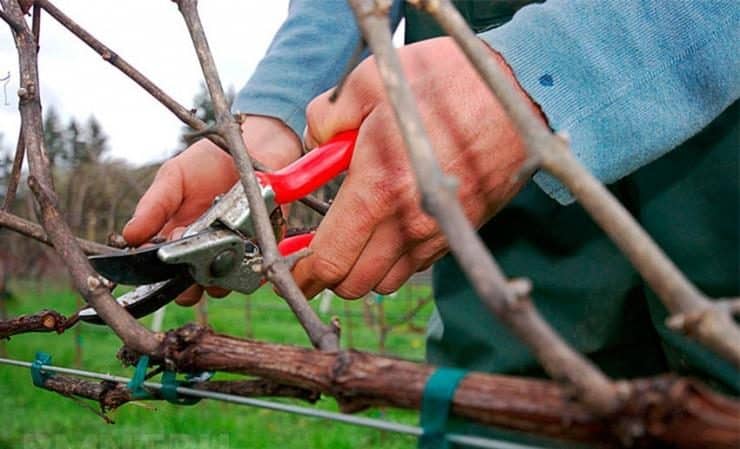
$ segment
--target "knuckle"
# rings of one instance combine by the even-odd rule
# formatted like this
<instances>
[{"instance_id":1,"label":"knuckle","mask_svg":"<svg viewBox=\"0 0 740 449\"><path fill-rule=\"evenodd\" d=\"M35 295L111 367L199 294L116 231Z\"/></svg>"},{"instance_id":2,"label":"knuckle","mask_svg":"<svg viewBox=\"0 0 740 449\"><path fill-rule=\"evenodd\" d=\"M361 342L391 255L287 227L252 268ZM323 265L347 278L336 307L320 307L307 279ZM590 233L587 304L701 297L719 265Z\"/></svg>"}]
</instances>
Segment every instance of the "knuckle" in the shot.
<instances>
[{"instance_id":1,"label":"knuckle","mask_svg":"<svg viewBox=\"0 0 740 449\"><path fill-rule=\"evenodd\" d=\"M438 227L435 221L429 217L421 214L414 214L414 216L408 218L404 226L404 231L408 238L413 241L423 241L428 239L438 231Z\"/></svg>"},{"instance_id":2,"label":"knuckle","mask_svg":"<svg viewBox=\"0 0 740 449\"><path fill-rule=\"evenodd\" d=\"M411 259L417 268L417 270L423 270L429 266L447 252L447 242L445 238L440 236L424 243L420 245L412 251L410 255Z\"/></svg>"},{"instance_id":3,"label":"knuckle","mask_svg":"<svg viewBox=\"0 0 740 449\"><path fill-rule=\"evenodd\" d=\"M314 259L312 267L315 278L326 285L335 285L342 281L347 273L347 269L336 261L320 255Z\"/></svg>"},{"instance_id":4,"label":"knuckle","mask_svg":"<svg viewBox=\"0 0 740 449\"><path fill-rule=\"evenodd\" d=\"M365 202L377 205L379 209L384 211L393 210L404 205L407 198L410 187L406 182L400 181L398 177L392 171L385 174L386 175L374 180L370 183L369 197Z\"/></svg>"}]
</instances>

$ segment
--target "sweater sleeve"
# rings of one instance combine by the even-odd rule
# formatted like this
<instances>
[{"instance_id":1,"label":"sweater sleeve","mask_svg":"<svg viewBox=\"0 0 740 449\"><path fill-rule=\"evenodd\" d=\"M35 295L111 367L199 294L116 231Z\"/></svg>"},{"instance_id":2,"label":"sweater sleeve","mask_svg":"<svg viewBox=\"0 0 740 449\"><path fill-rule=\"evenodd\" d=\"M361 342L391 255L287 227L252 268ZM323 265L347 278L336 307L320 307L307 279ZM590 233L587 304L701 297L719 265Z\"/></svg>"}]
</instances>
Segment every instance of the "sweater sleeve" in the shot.
<instances>
[{"instance_id":1,"label":"sweater sleeve","mask_svg":"<svg viewBox=\"0 0 740 449\"><path fill-rule=\"evenodd\" d=\"M301 137L306 124L305 108L313 98L336 84L345 69L354 50L358 44L360 36L352 11L345 0L291 0L288 16L276 34L267 52L246 84L238 93L232 107L232 111L275 117L281 119ZM395 0L392 9L392 25L394 30L400 20L402 1Z\"/></svg>"},{"instance_id":2,"label":"sweater sleeve","mask_svg":"<svg viewBox=\"0 0 740 449\"><path fill-rule=\"evenodd\" d=\"M541 107L553 129L569 136L574 153L603 183L614 182L663 155L697 133L737 99L740 93L740 4L735 0L697 1L675 0L551 0L543 4L531 5L520 10L508 24L479 35L483 40L503 55L523 87ZM549 195L565 205L573 200L566 188L546 173L538 172L533 179Z\"/></svg>"}]
</instances>

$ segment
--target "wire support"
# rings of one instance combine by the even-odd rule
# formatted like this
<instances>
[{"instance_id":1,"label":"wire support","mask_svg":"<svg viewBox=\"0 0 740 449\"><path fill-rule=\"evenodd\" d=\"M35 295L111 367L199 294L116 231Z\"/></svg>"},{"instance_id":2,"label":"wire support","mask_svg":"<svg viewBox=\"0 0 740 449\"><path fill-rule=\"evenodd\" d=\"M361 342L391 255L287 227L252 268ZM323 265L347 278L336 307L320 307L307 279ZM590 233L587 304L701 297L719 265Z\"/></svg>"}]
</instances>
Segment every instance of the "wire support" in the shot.
<instances>
[{"instance_id":1,"label":"wire support","mask_svg":"<svg viewBox=\"0 0 740 449\"><path fill-rule=\"evenodd\" d=\"M188 396L208 399L282 412L315 418L324 419L362 427L419 437L422 433L422 429L417 426L407 425L390 421L332 412L294 405L244 397L184 387L176 387L177 393ZM486 449L541 449L540 447L459 434L447 434L448 442ZM132 379L126 377L50 365L43 365L43 370L51 372L119 383L126 384ZM0 364L2 364L30 369L33 363L7 358L0 358ZM144 382L142 386L161 391L162 384L154 382Z\"/></svg>"}]
</instances>

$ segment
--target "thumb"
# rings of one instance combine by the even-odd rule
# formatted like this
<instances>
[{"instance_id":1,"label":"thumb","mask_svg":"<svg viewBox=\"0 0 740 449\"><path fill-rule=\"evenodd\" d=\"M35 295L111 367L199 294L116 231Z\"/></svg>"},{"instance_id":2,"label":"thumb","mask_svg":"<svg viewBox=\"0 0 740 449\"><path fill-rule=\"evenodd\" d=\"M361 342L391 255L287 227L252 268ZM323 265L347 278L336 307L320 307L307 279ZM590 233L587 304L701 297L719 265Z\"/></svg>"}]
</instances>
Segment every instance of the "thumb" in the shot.
<instances>
[{"instance_id":1,"label":"thumb","mask_svg":"<svg viewBox=\"0 0 740 449\"><path fill-rule=\"evenodd\" d=\"M329 101L334 89L325 92L317 97L308 105L306 113L307 123L304 139L306 147L310 149L327 141L337 134L343 131L358 129L365 118L382 98L385 93L377 73L377 68L373 57L365 60L349 74L337 99L333 102Z\"/></svg>"},{"instance_id":2,"label":"thumb","mask_svg":"<svg viewBox=\"0 0 740 449\"><path fill-rule=\"evenodd\" d=\"M178 168L165 164L157 174L154 181L139 201L132 217L123 229L122 233L126 241L133 246L138 246L148 241L160 231L168 220L176 213L180 206L183 198L182 176Z\"/></svg>"}]
</instances>

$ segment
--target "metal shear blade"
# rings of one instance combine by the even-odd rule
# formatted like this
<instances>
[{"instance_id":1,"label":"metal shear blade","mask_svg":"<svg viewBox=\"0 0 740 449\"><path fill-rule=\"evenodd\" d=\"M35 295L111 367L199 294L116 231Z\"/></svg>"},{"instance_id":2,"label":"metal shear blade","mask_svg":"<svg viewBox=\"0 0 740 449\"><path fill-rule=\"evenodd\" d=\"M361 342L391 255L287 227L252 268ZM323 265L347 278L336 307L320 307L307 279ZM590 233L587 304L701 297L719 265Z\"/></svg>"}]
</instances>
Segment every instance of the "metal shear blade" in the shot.
<instances>
[{"instance_id":1,"label":"metal shear blade","mask_svg":"<svg viewBox=\"0 0 740 449\"><path fill-rule=\"evenodd\" d=\"M117 299L134 317L138 318L153 312L174 299L192 284L197 283L206 286L216 286L244 293L251 293L262 284L262 255L259 247L249 239L254 235L250 209L240 182L218 200L186 230L182 239L122 254L94 256L89 261L102 276L116 283L141 286ZM283 223L280 204L286 204L302 197L323 185L348 168L352 157L357 131L346 131L279 171L259 174L262 197L271 213L270 217L276 236L282 237ZM309 245L312 233L282 239L279 249L285 254ZM93 309L87 308L80 313L80 319L93 323L103 323Z\"/></svg>"}]
</instances>

